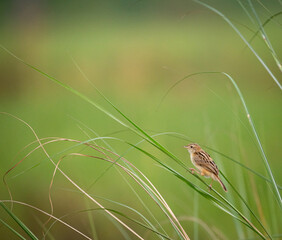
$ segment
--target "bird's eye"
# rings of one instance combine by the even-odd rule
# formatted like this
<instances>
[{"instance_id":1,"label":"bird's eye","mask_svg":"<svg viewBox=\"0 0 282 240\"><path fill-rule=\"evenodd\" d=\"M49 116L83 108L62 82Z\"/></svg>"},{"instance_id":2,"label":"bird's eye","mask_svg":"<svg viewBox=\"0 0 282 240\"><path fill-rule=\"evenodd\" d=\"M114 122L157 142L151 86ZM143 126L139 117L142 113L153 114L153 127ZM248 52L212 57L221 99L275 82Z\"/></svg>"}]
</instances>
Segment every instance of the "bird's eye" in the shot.
<instances>
[{"instance_id":1,"label":"bird's eye","mask_svg":"<svg viewBox=\"0 0 282 240\"><path fill-rule=\"evenodd\" d=\"M190 148L193 148L193 146L190 146Z\"/></svg>"}]
</instances>

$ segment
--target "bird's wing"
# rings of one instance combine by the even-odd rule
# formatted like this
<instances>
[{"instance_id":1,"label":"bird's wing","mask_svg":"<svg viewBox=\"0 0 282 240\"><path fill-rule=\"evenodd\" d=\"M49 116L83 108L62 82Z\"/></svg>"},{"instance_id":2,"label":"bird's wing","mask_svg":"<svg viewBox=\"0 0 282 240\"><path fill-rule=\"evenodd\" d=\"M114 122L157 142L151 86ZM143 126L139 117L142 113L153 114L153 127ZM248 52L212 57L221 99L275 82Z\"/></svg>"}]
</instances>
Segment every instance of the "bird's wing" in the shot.
<instances>
[{"instance_id":1,"label":"bird's wing","mask_svg":"<svg viewBox=\"0 0 282 240\"><path fill-rule=\"evenodd\" d=\"M194 153L194 160L196 164L208 171L216 175L220 174L219 173L218 168L214 161L212 159L209 154L203 151L199 151Z\"/></svg>"}]
</instances>

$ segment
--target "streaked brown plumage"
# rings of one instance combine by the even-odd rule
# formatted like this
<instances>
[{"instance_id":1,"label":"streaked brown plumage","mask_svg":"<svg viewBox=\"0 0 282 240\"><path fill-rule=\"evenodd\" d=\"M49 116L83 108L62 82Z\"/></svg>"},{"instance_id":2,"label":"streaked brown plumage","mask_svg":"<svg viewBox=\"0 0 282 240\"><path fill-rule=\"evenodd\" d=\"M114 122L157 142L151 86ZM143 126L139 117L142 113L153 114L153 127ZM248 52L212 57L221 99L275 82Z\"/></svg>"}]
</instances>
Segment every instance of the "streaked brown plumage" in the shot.
<instances>
[{"instance_id":1,"label":"streaked brown plumage","mask_svg":"<svg viewBox=\"0 0 282 240\"><path fill-rule=\"evenodd\" d=\"M219 175L219 171L217 166L213 160L208 153L203 150L198 144L194 143L186 146L183 146L189 151L191 159L191 160L195 167L199 169L201 171L199 172L194 169L189 169L193 172L192 173L196 172L203 176L212 178L212 181L215 180L219 182L224 190L224 191L228 192L225 186L222 182L218 175ZM212 187L212 183L211 181L210 188Z\"/></svg>"}]
</instances>

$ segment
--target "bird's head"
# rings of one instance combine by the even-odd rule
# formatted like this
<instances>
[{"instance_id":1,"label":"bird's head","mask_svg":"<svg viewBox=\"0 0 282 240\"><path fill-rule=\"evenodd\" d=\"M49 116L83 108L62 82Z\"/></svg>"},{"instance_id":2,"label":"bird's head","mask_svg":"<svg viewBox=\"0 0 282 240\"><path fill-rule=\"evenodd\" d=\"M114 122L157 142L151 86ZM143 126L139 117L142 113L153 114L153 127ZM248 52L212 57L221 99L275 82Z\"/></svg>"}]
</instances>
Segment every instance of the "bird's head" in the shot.
<instances>
[{"instance_id":1,"label":"bird's head","mask_svg":"<svg viewBox=\"0 0 282 240\"><path fill-rule=\"evenodd\" d=\"M189 144L183 147L185 148L190 152L188 153L193 153L201 150L201 148L198 144L195 143Z\"/></svg>"}]
</instances>

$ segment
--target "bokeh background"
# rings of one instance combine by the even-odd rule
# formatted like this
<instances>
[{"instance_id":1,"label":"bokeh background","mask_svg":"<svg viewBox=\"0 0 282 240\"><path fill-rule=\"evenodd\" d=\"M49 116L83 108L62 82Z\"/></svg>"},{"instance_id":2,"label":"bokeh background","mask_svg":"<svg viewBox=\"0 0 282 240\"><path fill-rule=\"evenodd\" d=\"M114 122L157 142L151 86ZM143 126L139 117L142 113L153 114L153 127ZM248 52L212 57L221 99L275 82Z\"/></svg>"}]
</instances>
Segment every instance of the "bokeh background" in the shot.
<instances>
[{"instance_id":1,"label":"bokeh background","mask_svg":"<svg viewBox=\"0 0 282 240\"><path fill-rule=\"evenodd\" d=\"M172 84L188 74L205 71L217 71L229 73L239 86L245 98L277 182L282 184L281 171L281 91L252 53L229 25L217 15L192 1L73 1L15 1L0 1L0 43L21 59L76 89L121 118L113 108L105 102L80 71L122 111L151 135L163 132L175 132L183 134L192 141L215 149L241 162L263 175L267 174L241 103L231 83L222 75L208 74L195 76L183 82L172 90L160 105L161 99ZM26 121L36 132L40 138L51 137L62 137L83 141L97 136L117 137L133 143L140 141L139 137L131 133L100 111L22 63L1 48L0 53L0 111L12 114ZM199 220L221 239L251 239L254 234L208 202L145 156L136 151L128 151L128 145L112 140L107 140L117 153L122 154L148 176L163 195L177 216L183 219L183 225L191 239L212 239ZM168 226L166 218L153 201L129 178L113 167L100 177L110 164L92 159L69 157L60 166L77 183L96 197L105 206L135 217L132 211L101 198L105 198L122 203L138 210L147 217L152 218L132 189L136 191L149 209L173 238L173 230ZM76 191L61 174L56 174L52 192L55 216L71 214L64 219L89 236L99 239L126 239L134 237L101 211L78 213L73 212L97 207ZM7 175L7 180L14 199L31 204L49 213L48 189L54 169L42 151L38 149ZM276 207L271 188L264 181L218 154L210 152L215 161L253 208L273 234L279 234L279 218L274 217ZM20 121L2 114L0 118L0 172L1 176L26 155L36 144L20 152L23 147L36 140L31 131ZM248 18L238 1L206 1L230 18L249 41L258 29ZM36 235L41 236L42 226L48 217L26 207L15 205L14 212ZM156 138L181 159L187 166L191 166L188 154L183 147L189 141L165 135ZM264 60L275 76L280 77L281 73L264 42L259 35L251 42L254 49ZM271 20L265 28L277 55L281 57L281 15ZM280 1L252 1L262 22L281 10ZM51 230L54 239L81 239L73 231L57 223ZM45 147L56 162L63 155L61 151L73 145L69 143L55 143ZM142 147L161 157L165 163L175 168L197 184L204 187L176 164L144 143ZM128 224L147 239L157 239L145 229L125 219ZM0 235L5 239L14 239L15 235L4 226L0 226ZM2 182L0 189L1 199L9 199L9 193ZM16 228L15 224L1 209L1 218ZM80 146L71 152L92 153ZM227 197L238 202L231 191ZM215 184L215 188L221 192L219 184ZM239 209L246 210L238 201ZM97 144L105 145L98 139Z\"/></svg>"}]
</instances>

